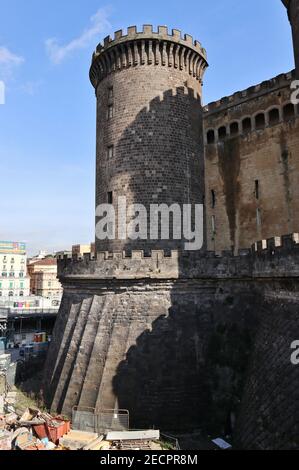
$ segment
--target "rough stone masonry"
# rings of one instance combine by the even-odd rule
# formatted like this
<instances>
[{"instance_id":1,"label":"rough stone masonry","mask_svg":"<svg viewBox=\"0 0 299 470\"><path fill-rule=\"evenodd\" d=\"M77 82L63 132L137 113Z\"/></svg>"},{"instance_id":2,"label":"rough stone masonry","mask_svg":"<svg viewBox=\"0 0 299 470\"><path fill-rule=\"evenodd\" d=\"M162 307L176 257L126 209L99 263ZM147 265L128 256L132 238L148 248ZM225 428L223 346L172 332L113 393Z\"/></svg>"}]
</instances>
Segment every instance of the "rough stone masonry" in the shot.
<instances>
[{"instance_id":1,"label":"rough stone masonry","mask_svg":"<svg viewBox=\"0 0 299 470\"><path fill-rule=\"evenodd\" d=\"M240 249L231 243L238 232L238 219L233 212L237 204L234 191L229 195L230 215L224 236L228 242L221 253L207 251L208 229L203 251L185 253L180 240L134 241L128 240L96 241L96 257L64 258L59 261L59 277L65 290L47 361L45 376L45 398L53 410L70 415L74 406L95 408L99 410L129 409L132 428L155 427L172 432L199 429L214 435L232 433L236 447L262 449L299 448L298 431L299 368L291 364L291 342L299 338L299 324L297 310L299 295L299 237L297 233L285 236L275 231L266 239ZM96 203L114 202L119 195L126 195L130 201L149 205L152 201L170 203L203 202L210 175L204 172L204 159L201 92L203 74L207 65L206 52L199 43L175 30L169 35L166 27L160 27L156 33L149 24L140 32L131 27L125 35L120 31L97 47L89 74L97 96L97 164ZM229 158L236 159L235 145L226 144L225 150L218 149L224 170L229 167L234 188L238 185L238 162L230 163ZM262 129L249 129L252 134L261 136L261 146L268 145ZM225 188L229 190L229 175L225 175ZM216 158L209 155L206 141L206 159ZM298 119L294 112L292 126ZM214 126L211 113L209 127Z\"/></svg>"}]
</instances>

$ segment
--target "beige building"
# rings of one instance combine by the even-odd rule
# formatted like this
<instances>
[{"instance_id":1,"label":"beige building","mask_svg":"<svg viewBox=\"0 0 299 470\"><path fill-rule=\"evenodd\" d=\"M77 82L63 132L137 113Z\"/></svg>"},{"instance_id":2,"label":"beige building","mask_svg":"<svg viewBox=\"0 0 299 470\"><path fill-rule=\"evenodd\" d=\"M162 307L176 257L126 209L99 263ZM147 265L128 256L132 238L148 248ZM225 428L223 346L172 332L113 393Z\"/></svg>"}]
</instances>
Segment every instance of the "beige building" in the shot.
<instances>
[{"instance_id":1,"label":"beige building","mask_svg":"<svg viewBox=\"0 0 299 470\"><path fill-rule=\"evenodd\" d=\"M89 244L84 244L73 245L72 248L72 255L76 255L80 257L83 257L84 254L92 253L90 254L94 255L95 251L95 244L93 243Z\"/></svg>"},{"instance_id":2,"label":"beige building","mask_svg":"<svg viewBox=\"0 0 299 470\"><path fill-rule=\"evenodd\" d=\"M25 297L29 295L29 289L30 281L27 274L26 263L26 247L24 243L0 241L0 297Z\"/></svg>"},{"instance_id":3,"label":"beige building","mask_svg":"<svg viewBox=\"0 0 299 470\"><path fill-rule=\"evenodd\" d=\"M46 258L32 262L28 266L28 272L30 276L30 290L33 295L37 295L42 297L53 298L58 298L62 296L62 287L60 283L57 278L57 260L54 258Z\"/></svg>"},{"instance_id":4,"label":"beige building","mask_svg":"<svg viewBox=\"0 0 299 470\"><path fill-rule=\"evenodd\" d=\"M295 72L281 75L206 106L204 114L205 148L207 236L208 248L213 251L246 249L258 240L279 237L284 234L299 232L299 120L299 106L292 103L290 93L292 83L295 79Z\"/></svg>"}]
</instances>

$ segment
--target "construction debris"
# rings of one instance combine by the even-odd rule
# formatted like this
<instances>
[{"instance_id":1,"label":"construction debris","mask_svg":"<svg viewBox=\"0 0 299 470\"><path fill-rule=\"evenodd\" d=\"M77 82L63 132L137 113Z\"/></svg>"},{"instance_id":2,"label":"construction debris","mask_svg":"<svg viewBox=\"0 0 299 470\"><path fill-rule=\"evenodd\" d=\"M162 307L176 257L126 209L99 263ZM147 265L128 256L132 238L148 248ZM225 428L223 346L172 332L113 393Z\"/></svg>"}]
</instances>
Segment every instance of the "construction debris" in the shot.
<instances>
[{"instance_id":1,"label":"construction debris","mask_svg":"<svg viewBox=\"0 0 299 470\"><path fill-rule=\"evenodd\" d=\"M28 408L20 417L15 413L4 414L0 415L0 450L51 450L55 449L62 437L70 431L70 422L58 416L54 417L49 414L36 409Z\"/></svg>"},{"instance_id":2,"label":"construction debris","mask_svg":"<svg viewBox=\"0 0 299 470\"><path fill-rule=\"evenodd\" d=\"M27 408L23 413L19 415L15 412L5 413L0 414L0 450L13 450L30 451L35 450L39 451L44 450L83 450L87 451L122 450L162 450L158 441L160 437L160 432L155 430L141 431L109 431L105 434L101 434L79 430L71 430L71 424L68 419L60 416L53 416L47 412L43 412L36 408ZM10 392L5 400L9 399L12 403L15 398L15 392Z\"/></svg>"},{"instance_id":3,"label":"construction debris","mask_svg":"<svg viewBox=\"0 0 299 470\"><path fill-rule=\"evenodd\" d=\"M82 450L86 451L125 450L162 450L159 440L160 432L156 430L134 431L129 431L129 412L125 410L113 411L113 419L111 419L111 410L103 410L97 415L101 425L93 426L80 420L78 412L73 414L73 424L75 429L71 429L71 423L69 419L61 416L54 416L30 405L27 401L25 406L30 406L24 410L23 404L20 406L18 392L14 387L14 381L9 381L7 376L11 361L10 355L0 353L0 450L19 450L23 451L34 450Z\"/></svg>"},{"instance_id":4,"label":"construction debris","mask_svg":"<svg viewBox=\"0 0 299 470\"><path fill-rule=\"evenodd\" d=\"M12 438L12 433L9 432L5 430L0 430L0 450L11 450Z\"/></svg>"},{"instance_id":5,"label":"construction debris","mask_svg":"<svg viewBox=\"0 0 299 470\"><path fill-rule=\"evenodd\" d=\"M64 447L70 450L80 450L91 445L97 438L98 440L98 434L96 433L87 432L83 431L71 430L68 435L63 437L64 438L60 439L60 444Z\"/></svg>"},{"instance_id":6,"label":"construction debris","mask_svg":"<svg viewBox=\"0 0 299 470\"><path fill-rule=\"evenodd\" d=\"M104 436L99 436L94 440L85 446L84 446L82 450L86 450L84 451L90 450L92 451L101 450L103 446L103 440Z\"/></svg>"}]
</instances>

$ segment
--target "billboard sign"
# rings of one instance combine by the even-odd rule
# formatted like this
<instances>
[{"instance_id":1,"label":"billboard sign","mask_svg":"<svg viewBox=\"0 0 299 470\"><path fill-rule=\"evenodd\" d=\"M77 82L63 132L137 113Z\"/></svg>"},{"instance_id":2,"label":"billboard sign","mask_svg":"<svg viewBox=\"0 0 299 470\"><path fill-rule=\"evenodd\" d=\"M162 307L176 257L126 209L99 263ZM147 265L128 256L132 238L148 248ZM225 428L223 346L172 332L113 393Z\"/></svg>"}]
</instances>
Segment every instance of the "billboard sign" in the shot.
<instances>
[{"instance_id":1,"label":"billboard sign","mask_svg":"<svg viewBox=\"0 0 299 470\"><path fill-rule=\"evenodd\" d=\"M26 252L26 244L24 243L16 242L0 241L0 253L6 253L21 254L25 254Z\"/></svg>"}]
</instances>

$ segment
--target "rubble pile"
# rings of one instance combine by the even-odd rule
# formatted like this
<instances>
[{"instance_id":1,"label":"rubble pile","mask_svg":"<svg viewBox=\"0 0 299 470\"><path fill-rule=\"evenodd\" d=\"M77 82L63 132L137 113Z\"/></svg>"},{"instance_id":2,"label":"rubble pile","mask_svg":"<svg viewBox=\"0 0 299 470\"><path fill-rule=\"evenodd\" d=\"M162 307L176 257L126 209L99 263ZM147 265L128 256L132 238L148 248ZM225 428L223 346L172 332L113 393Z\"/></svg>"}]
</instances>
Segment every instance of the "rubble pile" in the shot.
<instances>
[{"instance_id":1,"label":"rubble pile","mask_svg":"<svg viewBox=\"0 0 299 470\"><path fill-rule=\"evenodd\" d=\"M28 409L20 416L16 413L0 414L0 450L54 450L59 444L59 440L70 431L70 421L59 416L54 417L49 414L36 409Z\"/></svg>"},{"instance_id":2,"label":"rubble pile","mask_svg":"<svg viewBox=\"0 0 299 470\"><path fill-rule=\"evenodd\" d=\"M19 450L23 451L60 450L83 450L87 451L122 450L163 450L158 442L160 436L159 431L131 431L109 432L105 434L100 434L79 430L72 430L70 421L64 417L51 415L38 409L28 408L21 416L16 412L12 412L5 414L0 414L0 450Z\"/></svg>"}]
</instances>

